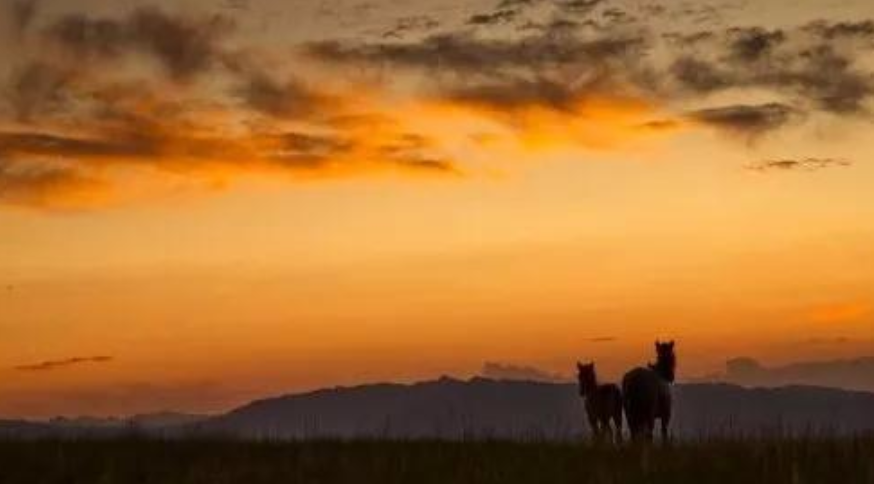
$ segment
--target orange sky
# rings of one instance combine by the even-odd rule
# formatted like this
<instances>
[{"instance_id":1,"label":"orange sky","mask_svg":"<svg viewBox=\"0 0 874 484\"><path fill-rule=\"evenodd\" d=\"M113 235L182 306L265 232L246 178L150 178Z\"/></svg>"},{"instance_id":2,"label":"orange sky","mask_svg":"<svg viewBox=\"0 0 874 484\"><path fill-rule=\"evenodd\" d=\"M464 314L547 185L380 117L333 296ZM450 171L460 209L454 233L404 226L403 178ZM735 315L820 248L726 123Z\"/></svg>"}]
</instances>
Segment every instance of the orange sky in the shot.
<instances>
[{"instance_id":1,"label":"orange sky","mask_svg":"<svg viewBox=\"0 0 874 484\"><path fill-rule=\"evenodd\" d=\"M866 46L874 41L874 28L857 21L874 15L867 3L850 1L841 9L771 2L757 21L749 10L719 6L717 16L689 10L678 27L644 3L613 0L590 11L570 12L547 0L514 12L512 23L477 25L472 16L497 11L492 3L421 2L417 8L375 4L365 15L349 5L310 17L323 28L267 21L293 7L269 2L236 10L200 1L182 11L159 1L120 8L107 1L12 3L1 31L13 60L0 68L5 87L0 105L0 399L0 417L135 413L161 410L218 411L260 396L329 385L474 374L485 360L530 365L565 374L576 359L595 359L608 378L650 358L653 338L678 339L681 377L718 372L727 358L744 355L769 363L871 355L874 347L874 203L869 91L874 94ZM572 30L548 23L556 18L576 19ZM97 18L112 26L95 31Z\"/></svg>"}]
</instances>

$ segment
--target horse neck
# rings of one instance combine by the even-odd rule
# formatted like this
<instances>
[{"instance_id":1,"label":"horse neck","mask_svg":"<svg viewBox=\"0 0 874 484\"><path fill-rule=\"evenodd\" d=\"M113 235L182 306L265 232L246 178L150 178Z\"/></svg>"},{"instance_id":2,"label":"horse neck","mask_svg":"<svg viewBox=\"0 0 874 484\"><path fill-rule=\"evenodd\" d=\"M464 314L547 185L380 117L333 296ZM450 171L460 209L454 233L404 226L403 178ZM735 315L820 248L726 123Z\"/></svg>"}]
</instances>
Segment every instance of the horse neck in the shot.
<instances>
[{"instance_id":1,"label":"horse neck","mask_svg":"<svg viewBox=\"0 0 874 484\"><path fill-rule=\"evenodd\" d=\"M599 384L596 375L593 374L590 384L583 386L583 392L586 397L593 397L597 395L597 391L599 387Z\"/></svg>"},{"instance_id":2,"label":"horse neck","mask_svg":"<svg viewBox=\"0 0 874 484\"><path fill-rule=\"evenodd\" d=\"M665 361L658 361L654 364L649 365L651 370L661 379L666 382L669 382L669 377L670 369L667 365L671 364Z\"/></svg>"}]
</instances>

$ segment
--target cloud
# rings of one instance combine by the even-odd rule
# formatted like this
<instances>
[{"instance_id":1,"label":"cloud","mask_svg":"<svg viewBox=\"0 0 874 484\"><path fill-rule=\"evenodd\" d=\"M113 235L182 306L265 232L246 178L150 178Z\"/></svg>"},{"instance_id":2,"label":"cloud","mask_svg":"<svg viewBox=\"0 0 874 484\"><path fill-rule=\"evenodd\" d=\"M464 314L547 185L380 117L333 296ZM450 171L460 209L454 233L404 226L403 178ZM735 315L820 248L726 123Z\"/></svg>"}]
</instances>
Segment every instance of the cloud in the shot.
<instances>
[{"instance_id":1,"label":"cloud","mask_svg":"<svg viewBox=\"0 0 874 484\"><path fill-rule=\"evenodd\" d=\"M37 17L40 4L40 0L8 0L4 10L8 10L7 11L11 25L16 36L20 36L27 32Z\"/></svg>"},{"instance_id":2,"label":"cloud","mask_svg":"<svg viewBox=\"0 0 874 484\"><path fill-rule=\"evenodd\" d=\"M588 341L592 343L607 343L614 342L618 340L618 338L610 336L606 336L602 337L597 337L589 338Z\"/></svg>"},{"instance_id":3,"label":"cloud","mask_svg":"<svg viewBox=\"0 0 874 484\"><path fill-rule=\"evenodd\" d=\"M64 164L48 162L40 163L19 163L7 161L0 159L0 204L43 207L52 207L60 200L75 200L82 204L99 196L105 189L104 185L98 180L81 173L74 168Z\"/></svg>"},{"instance_id":4,"label":"cloud","mask_svg":"<svg viewBox=\"0 0 874 484\"><path fill-rule=\"evenodd\" d=\"M497 380L513 380L524 381L547 382L565 382L569 379L560 375L547 372L533 367L512 365L493 362L485 362L480 372L481 377Z\"/></svg>"},{"instance_id":5,"label":"cloud","mask_svg":"<svg viewBox=\"0 0 874 484\"><path fill-rule=\"evenodd\" d=\"M291 78L284 82L279 82L264 73L256 72L249 74L237 90L237 94L247 107L268 115L280 118L306 117L322 109L327 108L330 101L326 96L320 95L306 86L299 79Z\"/></svg>"},{"instance_id":6,"label":"cloud","mask_svg":"<svg viewBox=\"0 0 874 484\"><path fill-rule=\"evenodd\" d=\"M568 13L578 15L586 15L600 5L607 2L605 0L561 0L556 2L560 9Z\"/></svg>"},{"instance_id":7,"label":"cloud","mask_svg":"<svg viewBox=\"0 0 874 484\"><path fill-rule=\"evenodd\" d=\"M139 52L147 54L158 61L170 76L178 80L186 80L197 74L205 72L214 67L222 57L221 42L233 26L233 21L220 15L197 19L172 16L155 7L142 7L136 9L126 18L121 19L92 17L86 14L70 14L59 19L47 29L46 36L61 48L83 59L96 59L117 58L128 52Z\"/></svg>"},{"instance_id":8,"label":"cloud","mask_svg":"<svg viewBox=\"0 0 874 484\"><path fill-rule=\"evenodd\" d=\"M829 304L810 308L805 315L811 322L826 324L837 324L857 322L870 317L874 312L874 305L865 301L851 301Z\"/></svg>"},{"instance_id":9,"label":"cloud","mask_svg":"<svg viewBox=\"0 0 874 484\"><path fill-rule=\"evenodd\" d=\"M76 366L95 363L99 364L112 362L114 358L111 356L91 356L89 357L75 357L59 360L51 360L32 364L28 364L17 366L13 369L20 371L37 372L58 370Z\"/></svg>"},{"instance_id":10,"label":"cloud","mask_svg":"<svg viewBox=\"0 0 874 484\"><path fill-rule=\"evenodd\" d=\"M509 9L502 9L490 13L482 14L475 14L470 17L467 22L470 25L493 25L511 22L520 14L517 10Z\"/></svg>"},{"instance_id":11,"label":"cloud","mask_svg":"<svg viewBox=\"0 0 874 484\"><path fill-rule=\"evenodd\" d=\"M832 158L801 158L797 159L783 159L763 160L755 163L748 166L747 169L760 172L787 171L816 171L833 167L845 167L853 165L850 161Z\"/></svg>"},{"instance_id":12,"label":"cloud","mask_svg":"<svg viewBox=\"0 0 874 484\"><path fill-rule=\"evenodd\" d=\"M621 36L584 40L575 38L557 39L545 34L514 39L483 39L464 33L433 35L414 43L353 43L334 41L313 42L304 47L304 53L313 59L334 64L363 65L377 65L388 63L404 68L445 71L468 74L490 75L503 71L520 69L526 72L535 72L542 68L571 64L591 70L609 65L631 60L643 44L643 39L635 36ZM586 66L586 61L593 65Z\"/></svg>"},{"instance_id":13,"label":"cloud","mask_svg":"<svg viewBox=\"0 0 874 484\"><path fill-rule=\"evenodd\" d=\"M780 30L775 30L771 31L757 27L751 28L733 28L728 31L730 56L733 61L740 63L753 63L761 61L771 55L779 45L786 41L786 34Z\"/></svg>"},{"instance_id":14,"label":"cloud","mask_svg":"<svg viewBox=\"0 0 874 484\"><path fill-rule=\"evenodd\" d=\"M874 357L842 360L798 362L780 366L768 367L751 358L742 357L729 360L726 364L725 373L711 378L728 382L751 386L773 387L791 385L809 385L842 388L851 390L874 391Z\"/></svg>"},{"instance_id":15,"label":"cloud","mask_svg":"<svg viewBox=\"0 0 874 484\"><path fill-rule=\"evenodd\" d=\"M832 23L822 20L813 22L804 27L805 30L813 33L826 40L855 39L870 40L874 39L874 20L867 19L855 22L840 22Z\"/></svg>"},{"instance_id":16,"label":"cloud","mask_svg":"<svg viewBox=\"0 0 874 484\"><path fill-rule=\"evenodd\" d=\"M0 132L0 156L13 157L66 157L73 158L110 159L122 157L151 157L156 155L161 148L144 139L91 139L60 136L35 132Z\"/></svg>"},{"instance_id":17,"label":"cloud","mask_svg":"<svg viewBox=\"0 0 874 484\"><path fill-rule=\"evenodd\" d=\"M29 121L35 117L55 114L62 111L68 104L70 100L70 88L77 76L73 70L50 64L46 62L34 61L17 68L11 74L5 97L6 104L10 107L16 118L21 121Z\"/></svg>"},{"instance_id":18,"label":"cloud","mask_svg":"<svg viewBox=\"0 0 874 484\"><path fill-rule=\"evenodd\" d=\"M381 38L394 38L399 39L410 33L429 31L435 29L440 26L440 22L436 19L432 17L424 15L419 15L400 18L396 21L395 25L382 33Z\"/></svg>"},{"instance_id":19,"label":"cloud","mask_svg":"<svg viewBox=\"0 0 874 484\"><path fill-rule=\"evenodd\" d=\"M864 54L865 48L861 46L840 46L809 35L809 29L802 28L780 31L769 31L758 28L736 29L714 32L694 43L686 43L682 53L671 62L669 72L681 93L706 94L739 89L763 89L784 97L792 97L816 109L837 114L858 114L867 112L866 103L874 92L874 77L863 69L857 59ZM820 29L829 29L836 24L822 23Z\"/></svg>"},{"instance_id":20,"label":"cloud","mask_svg":"<svg viewBox=\"0 0 874 484\"><path fill-rule=\"evenodd\" d=\"M304 44L291 56L277 57L268 45L240 45L252 37L235 36L234 20L220 15L179 15L153 7L135 7L118 16L78 13L49 17L29 28L36 48L16 52L2 96L0 111L0 155L4 190L0 202L42 204L54 194L80 197L89 188L111 194L128 174L223 182L249 174L288 175L295 179L389 171L449 175L467 173L465 155L476 168L485 149L496 160L519 154L526 156L557 148L565 152L633 147L636 141L688 129L713 128L750 139L794 125L793 121L824 112L839 116L865 117L874 87L864 56L870 24L817 22L796 28L711 28L695 33L662 35L641 21L645 6L620 10L601 0L505 0L473 23L431 32L440 22L425 15L392 20L383 37L353 36ZM742 99L747 90L774 102L763 104L730 104L689 111L689 106L711 106L715 99ZM756 165L762 170L830 166L837 163L782 160ZM537 28L510 32L499 23L527 16ZM488 144L469 141L483 133L494 141Z\"/></svg>"},{"instance_id":21,"label":"cloud","mask_svg":"<svg viewBox=\"0 0 874 484\"><path fill-rule=\"evenodd\" d=\"M786 125L799 115L796 109L781 103L770 103L758 105L735 105L699 110L688 114L689 118L700 123L733 133L751 137L755 137L780 128Z\"/></svg>"}]
</instances>

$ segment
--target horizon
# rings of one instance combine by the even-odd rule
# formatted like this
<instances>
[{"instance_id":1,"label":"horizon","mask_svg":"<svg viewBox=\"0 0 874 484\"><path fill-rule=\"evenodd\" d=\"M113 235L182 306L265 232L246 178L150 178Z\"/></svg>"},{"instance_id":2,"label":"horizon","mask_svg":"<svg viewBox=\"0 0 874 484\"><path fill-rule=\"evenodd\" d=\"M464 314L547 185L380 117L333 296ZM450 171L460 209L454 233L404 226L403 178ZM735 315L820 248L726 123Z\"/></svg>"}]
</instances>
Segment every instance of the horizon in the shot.
<instances>
[{"instance_id":1,"label":"horizon","mask_svg":"<svg viewBox=\"0 0 874 484\"><path fill-rule=\"evenodd\" d=\"M365 382L412 382L439 375L472 375L491 362L494 370L531 371L553 376L571 374L576 360L593 360L609 381L654 358L654 340L676 339L680 380L724 373L731 359L749 357L770 370L801 362L848 360L874 356L874 254L874 142L869 135L874 119L874 2L707 0L666 4L649 0L450 0L309 2L302 0L131 0L3 0L0 11L0 161L0 418L128 415L167 410L196 413L229 409L259 396ZM786 377L765 372L754 378Z\"/></svg>"}]
</instances>

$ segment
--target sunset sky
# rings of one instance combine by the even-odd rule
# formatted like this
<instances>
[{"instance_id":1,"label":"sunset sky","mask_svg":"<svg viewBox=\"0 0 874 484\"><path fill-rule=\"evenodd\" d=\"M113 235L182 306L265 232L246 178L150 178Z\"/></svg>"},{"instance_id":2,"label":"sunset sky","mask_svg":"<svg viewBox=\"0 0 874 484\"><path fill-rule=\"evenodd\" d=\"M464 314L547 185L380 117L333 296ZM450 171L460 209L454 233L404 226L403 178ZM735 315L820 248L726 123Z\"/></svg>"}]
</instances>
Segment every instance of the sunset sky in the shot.
<instances>
[{"instance_id":1,"label":"sunset sky","mask_svg":"<svg viewBox=\"0 0 874 484\"><path fill-rule=\"evenodd\" d=\"M267 395L338 385L474 375L487 360L569 374L576 359L595 360L606 379L651 358L654 338L676 338L680 379L718 372L729 357L750 356L769 364L874 355L874 4L868 0L409 0L0 0L0 418L129 414L168 409L213 413Z\"/></svg>"}]
</instances>

